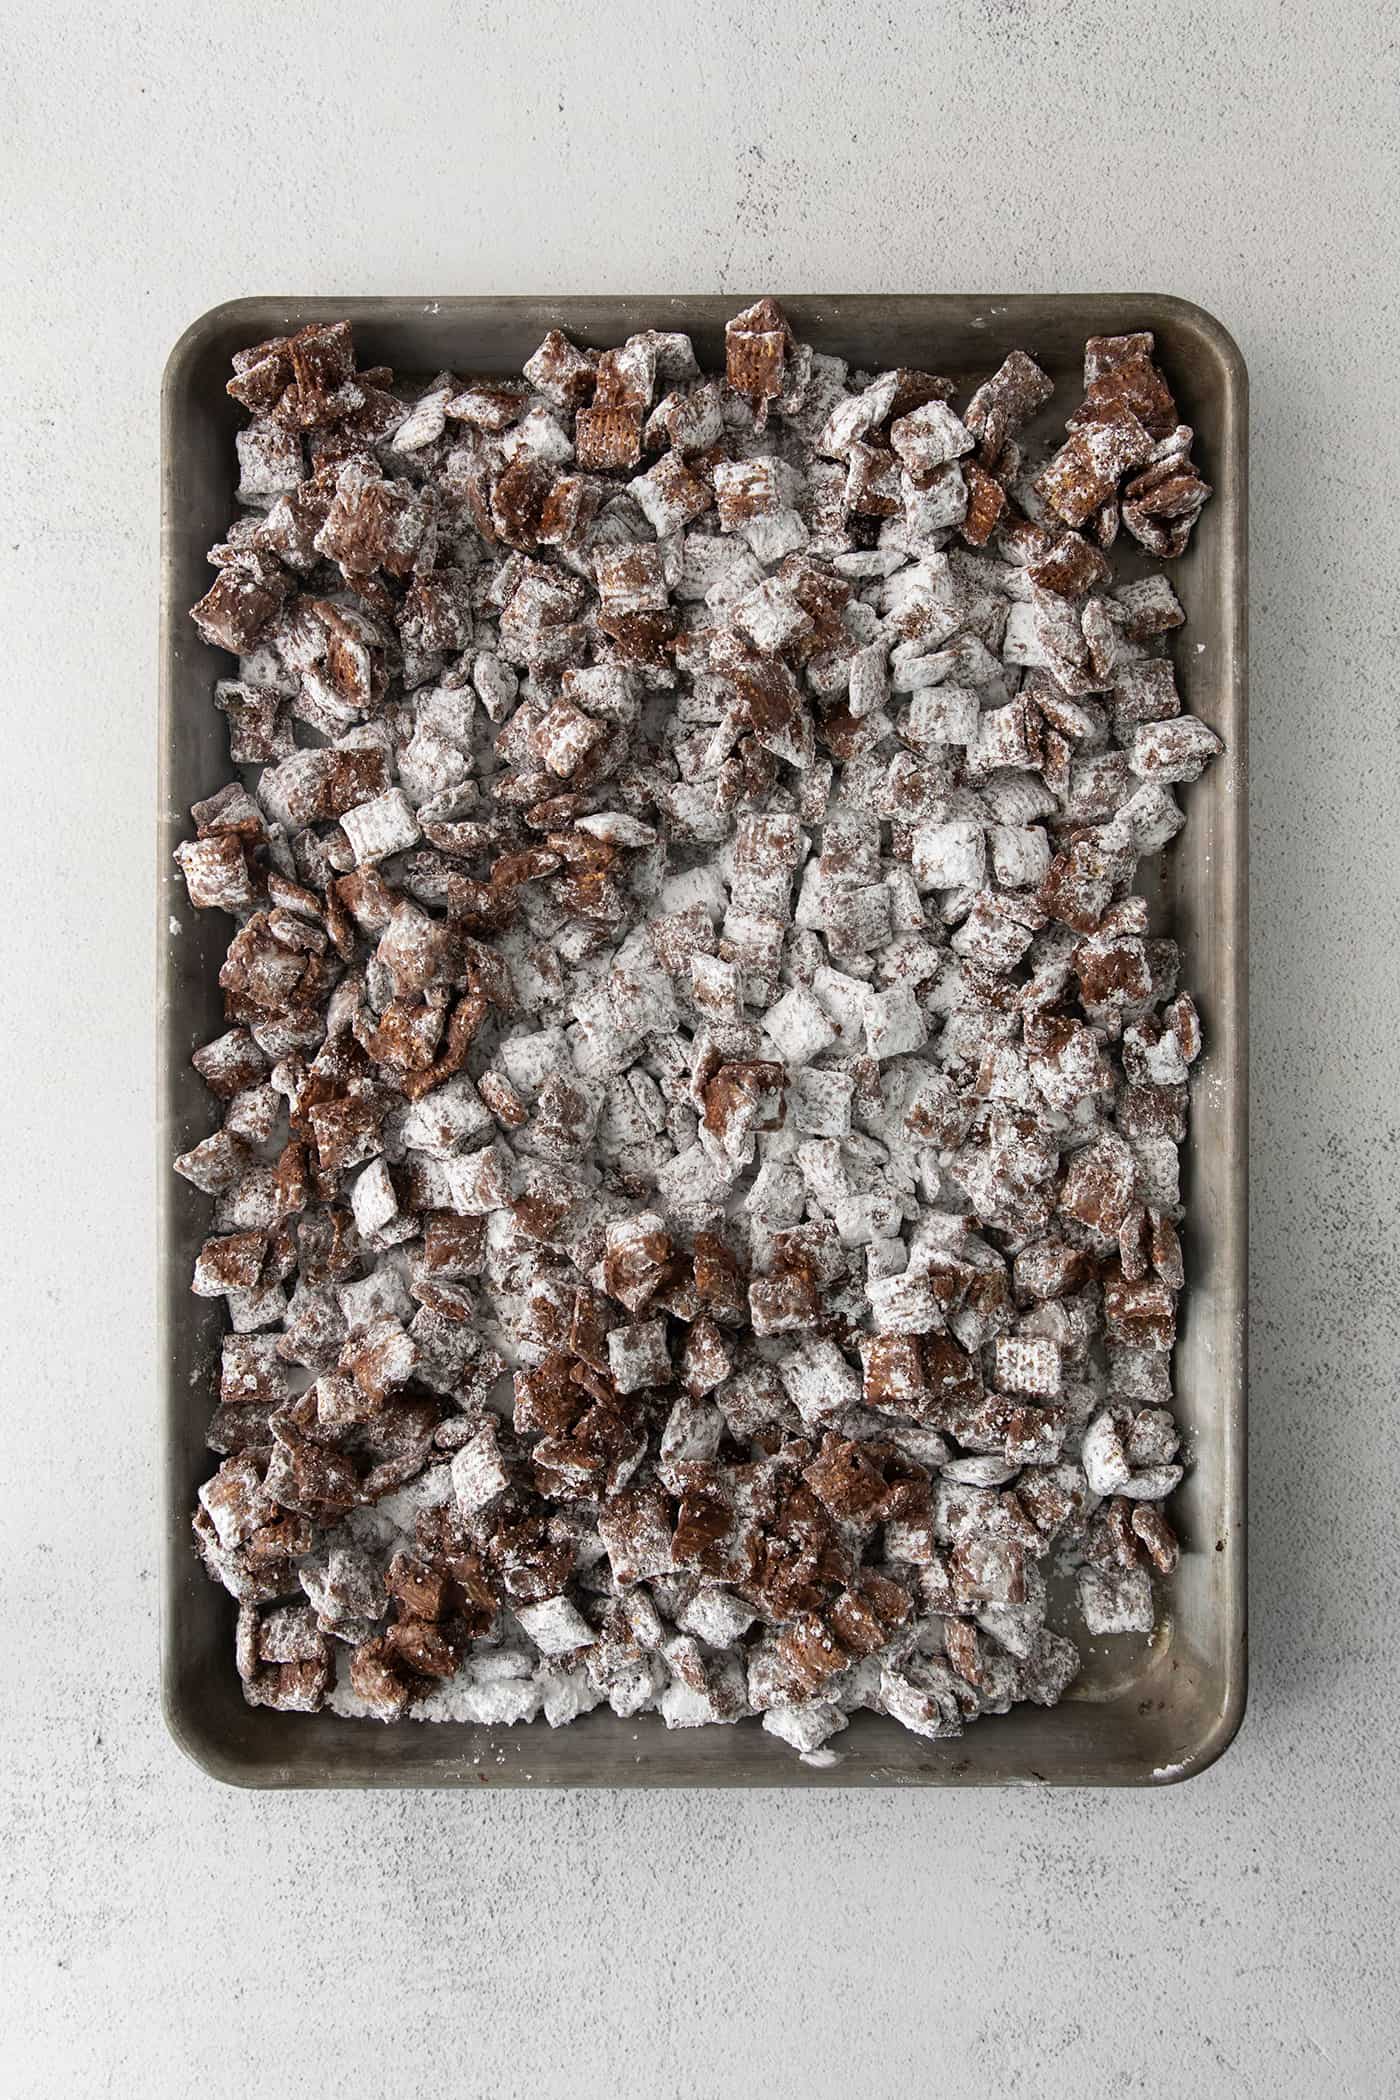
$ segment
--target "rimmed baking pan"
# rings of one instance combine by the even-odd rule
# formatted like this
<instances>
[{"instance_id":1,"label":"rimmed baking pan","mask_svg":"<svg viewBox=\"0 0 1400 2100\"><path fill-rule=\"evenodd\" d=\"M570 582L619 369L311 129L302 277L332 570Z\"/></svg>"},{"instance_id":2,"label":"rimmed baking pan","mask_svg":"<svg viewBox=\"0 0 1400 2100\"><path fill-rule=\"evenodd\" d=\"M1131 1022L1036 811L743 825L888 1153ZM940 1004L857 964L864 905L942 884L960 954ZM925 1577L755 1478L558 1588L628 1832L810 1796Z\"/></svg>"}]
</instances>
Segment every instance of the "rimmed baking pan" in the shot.
<instances>
[{"instance_id":1,"label":"rimmed baking pan","mask_svg":"<svg viewBox=\"0 0 1400 2100\"><path fill-rule=\"evenodd\" d=\"M868 369L905 365L941 370L969 389L1017 346L1031 350L1058 385L1051 413L1061 420L1080 398L1082 346L1087 335L1150 329L1215 494L1172 578L1189 616L1174 650L1185 705L1223 735L1226 753L1185 796L1189 824L1147 877L1160 923L1182 944L1184 979L1203 1011L1206 1050L1196 1070L1184 1173L1188 1286L1175 1359L1177 1406L1192 1464L1172 1506L1185 1549L1154 1636L1087 1643L1082 1675L1058 1709L1023 1708L978 1722L960 1740L929 1742L866 1712L854 1716L828 1764L805 1764L752 1720L732 1727L668 1732L654 1714L623 1722L604 1708L557 1732L542 1722L500 1731L461 1723L392 1725L253 1710L245 1706L233 1665L232 1602L198 1567L188 1528L195 1488L211 1467L204 1439L224 1311L188 1292L192 1256L205 1235L209 1200L170 1174L169 1159L207 1133L216 1119L189 1052L224 1026L216 976L229 929L221 914L192 912L171 860L193 803L229 777L225 727L209 698L228 661L202 643L185 615L209 584L205 556L234 510L236 407L223 390L233 350L321 318L350 317L362 359L410 373L516 371L551 325L601 347L649 325L687 329L708 368L723 365L723 321L750 301L750 294L723 297L242 299L207 312L178 341L163 383L161 770L158 894L163 973L159 1015L160 1355L164 1385L163 1698L178 1744L216 1778L249 1786L785 1786L1047 1784L1124 1785L1178 1780L1205 1769L1235 1736L1246 1689L1245 1472L1247 1229L1247 797L1246 793L1247 379L1240 353L1218 321L1190 303L1157 294L783 297L798 336Z\"/></svg>"}]
</instances>

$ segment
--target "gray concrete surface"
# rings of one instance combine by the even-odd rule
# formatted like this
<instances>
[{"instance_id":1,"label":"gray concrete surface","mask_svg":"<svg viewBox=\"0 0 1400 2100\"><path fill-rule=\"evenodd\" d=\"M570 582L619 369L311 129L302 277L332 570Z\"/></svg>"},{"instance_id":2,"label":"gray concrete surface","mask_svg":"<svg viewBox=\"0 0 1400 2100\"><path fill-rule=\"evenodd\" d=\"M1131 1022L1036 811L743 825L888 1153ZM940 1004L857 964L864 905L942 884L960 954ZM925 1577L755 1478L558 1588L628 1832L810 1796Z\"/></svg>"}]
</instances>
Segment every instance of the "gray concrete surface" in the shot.
<instances>
[{"instance_id":1,"label":"gray concrete surface","mask_svg":"<svg viewBox=\"0 0 1400 2100\"><path fill-rule=\"evenodd\" d=\"M1255 0L836 5L413 6L395 12L255 0L223 10L15 1L0 32L3 705L4 1254L0 1730L0 2090L12 2095L183 2095L818 2096L928 2088L958 2094L1382 2095L1397 2090L1394 1977L1397 1412L1397 513L1396 40L1384 8L1354 0L1287 12ZM1250 360L1254 411L1254 1697L1236 1749L1195 1784L1151 1796L246 1797L217 1789L164 1740L155 1699L151 1109L157 385L166 349L193 314L248 291L719 289L1166 288L1218 311Z\"/></svg>"}]
</instances>

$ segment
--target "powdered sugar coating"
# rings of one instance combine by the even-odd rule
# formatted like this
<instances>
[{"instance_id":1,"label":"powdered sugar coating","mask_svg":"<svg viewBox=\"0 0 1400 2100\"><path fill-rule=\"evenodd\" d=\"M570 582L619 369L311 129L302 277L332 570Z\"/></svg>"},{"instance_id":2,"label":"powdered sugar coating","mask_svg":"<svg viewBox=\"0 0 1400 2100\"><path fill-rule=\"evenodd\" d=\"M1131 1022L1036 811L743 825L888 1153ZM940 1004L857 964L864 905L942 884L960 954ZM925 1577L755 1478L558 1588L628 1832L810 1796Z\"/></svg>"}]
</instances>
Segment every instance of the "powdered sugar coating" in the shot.
<instances>
[{"instance_id":1,"label":"powdered sugar coating","mask_svg":"<svg viewBox=\"0 0 1400 2100\"><path fill-rule=\"evenodd\" d=\"M378 1716L565 1723L599 1703L690 1727L752 1716L808 1755L865 1706L935 1739L1024 1698L1053 1704L1073 1678L1074 1648L1045 1625L1047 1556L1074 1564L1089 1633L1151 1630L1152 1582L1178 1551L1160 1504L1181 1476L1168 1402L1181 1266L1176 1151L1200 1031L1168 940L1150 937L1133 875L1184 821L1173 793L1220 749L1208 726L1183 713L1163 639L1183 615L1160 578L1110 589L1111 511L1153 553L1178 553L1206 495L1149 341L1095 339L1086 401L1061 452L1035 476L1020 435L1050 382L1018 351L958 415L933 373L857 375L800 343L771 299L729 324L726 379L702 379L685 336L649 332L600 355L551 334L516 384L439 375L407 402L355 366L347 328L313 328L237 363L243 503L196 623L242 661L216 692L244 778L202 804L179 860L194 902L239 922L221 977L231 1031L196 1057L227 1118L177 1165L216 1205L194 1288L226 1299L233 1328L195 1534L208 1567L240 1600L239 1668L253 1703Z\"/></svg>"}]
</instances>

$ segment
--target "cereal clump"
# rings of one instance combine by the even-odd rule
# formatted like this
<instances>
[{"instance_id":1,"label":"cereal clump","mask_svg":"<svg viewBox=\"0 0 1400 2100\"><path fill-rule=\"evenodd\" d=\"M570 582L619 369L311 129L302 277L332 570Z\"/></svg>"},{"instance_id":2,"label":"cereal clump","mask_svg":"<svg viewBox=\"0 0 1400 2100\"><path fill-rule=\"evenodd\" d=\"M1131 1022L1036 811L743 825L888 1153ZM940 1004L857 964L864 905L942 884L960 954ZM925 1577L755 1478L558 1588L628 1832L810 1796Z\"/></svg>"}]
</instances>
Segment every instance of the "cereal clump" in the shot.
<instances>
[{"instance_id":1,"label":"cereal clump","mask_svg":"<svg viewBox=\"0 0 1400 2100\"><path fill-rule=\"evenodd\" d=\"M1020 1701L1057 1702L1079 1668L1074 1641L1046 1623L1049 1564L1072 1567L1088 1634L1146 1633L1179 1549L1162 1506L1181 1476L1170 1379L1182 1270L1178 1157L1201 1030L1170 940L1153 934L1134 874L1183 824L1178 796L1221 746L1181 704L1167 642L1184 613L1162 574L1116 585L1108 554L1120 530L1162 559L1181 553L1208 493L1148 334L1090 341L1083 402L1053 453L1035 440L1052 382L1018 350L964 402L932 371L861 372L799 340L769 298L728 323L723 375L704 375L686 335L650 330L599 353L551 331L517 378L443 373L413 389L357 365L349 325L313 326L237 355L239 505L193 622L238 665L216 688L236 777L201 804L177 858L193 902L235 922L221 975L228 1031L194 1055L224 1120L175 1164L212 1206L193 1288L228 1308L209 1478L193 1518L200 1555L238 1601L237 1666L250 1702L285 1710L560 1725L601 1704L678 1728L750 1717L808 1756L865 1708L936 1739Z\"/></svg>"}]
</instances>

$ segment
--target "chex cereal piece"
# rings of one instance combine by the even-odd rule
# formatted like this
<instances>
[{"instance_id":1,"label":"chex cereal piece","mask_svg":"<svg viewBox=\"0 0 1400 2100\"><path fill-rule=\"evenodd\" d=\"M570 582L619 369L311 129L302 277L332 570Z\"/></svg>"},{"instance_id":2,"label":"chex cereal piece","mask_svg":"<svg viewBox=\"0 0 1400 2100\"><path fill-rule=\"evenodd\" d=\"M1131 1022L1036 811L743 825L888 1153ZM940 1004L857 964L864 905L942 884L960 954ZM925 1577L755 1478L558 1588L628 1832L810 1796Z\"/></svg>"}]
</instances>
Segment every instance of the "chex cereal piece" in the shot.
<instances>
[{"instance_id":1,"label":"chex cereal piece","mask_svg":"<svg viewBox=\"0 0 1400 2100\"><path fill-rule=\"evenodd\" d=\"M793 342L784 317L776 301L764 298L726 324L726 379L735 392L748 398L759 421L766 417L768 404L781 395Z\"/></svg>"},{"instance_id":2,"label":"chex cereal piece","mask_svg":"<svg viewBox=\"0 0 1400 2100\"><path fill-rule=\"evenodd\" d=\"M789 1067L806 1063L836 1042L836 1032L825 1010L811 990L800 984L790 988L764 1016L764 1027Z\"/></svg>"},{"instance_id":3,"label":"chex cereal piece","mask_svg":"<svg viewBox=\"0 0 1400 2100\"><path fill-rule=\"evenodd\" d=\"M921 1048L927 1039L927 1027L914 990L909 985L895 984L885 991L870 993L865 1006L865 1025L867 1045L871 1056L878 1060L906 1055Z\"/></svg>"},{"instance_id":4,"label":"chex cereal piece","mask_svg":"<svg viewBox=\"0 0 1400 2100\"><path fill-rule=\"evenodd\" d=\"M509 1485L509 1473L498 1447L498 1435L494 1421L488 1421L454 1456L451 1463L452 1488L457 1508L465 1518L473 1518L501 1497Z\"/></svg>"},{"instance_id":5,"label":"chex cereal piece","mask_svg":"<svg viewBox=\"0 0 1400 2100\"><path fill-rule=\"evenodd\" d=\"M998 1335L993 1344L995 1379L999 1390L1042 1398L1055 1398L1061 1392L1063 1379L1061 1353L1059 1346L1047 1340Z\"/></svg>"},{"instance_id":6,"label":"chex cereal piece","mask_svg":"<svg viewBox=\"0 0 1400 2100\"><path fill-rule=\"evenodd\" d=\"M1114 1132L1104 1131L1095 1141L1071 1156L1058 1206L1067 1215L1104 1236L1116 1236L1129 1207L1138 1174L1132 1150Z\"/></svg>"},{"instance_id":7,"label":"chex cereal piece","mask_svg":"<svg viewBox=\"0 0 1400 2100\"><path fill-rule=\"evenodd\" d=\"M986 862L985 829L973 820L958 819L944 823L931 823L918 826L913 835L913 867L920 889L948 889L979 886L984 878Z\"/></svg>"},{"instance_id":8,"label":"chex cereal piece","mask_svg":"<svg viewBox=\"0 0 1400 2100\"><path fill-rule=\"evenodd\" d=\"M1150 1576L1144 1570L1105 1569L1085 1566L1078 1573L1078 1597L1086 1628L1094 1636L1129 1633L1151 1633L1155 1620Z\"/></svg>"},{"instance_id":9,"label":"chex cereal piece","mask_svg":"<svg viewBox=\"0 0 1400 2100\"><path fill-rule=\"evenodd\" d=\"M611 1374L618 1392L624 1394L669 1383L672 1375L672 1367L666 1340L666 1326L664 1320L648 1320L629 1324L613 1329L608 1336L608 1352Z\"/></svg>"},{"instance_id":10,"label":"chex cereal piece","mask_svg":"<svg viewBox=\"0 0 1400 2100\"><path fill-rule=\"evenodd\" d=\"M895 420L890 426L890 443L902 463L916 478L930 473L972 450L975 438L945 402L934 400Z\"/></svg>"},{"instance_id":11,"label":"chex cereal piece","mask_svg":"<svg viewBox=\"0 0 1400 2100\"><path fill-rule=\"evenodd\" d=\"M592 1644L595 1636L591 1627L567 1596L559 1595L536 1603L517 1606L514 1613L517 1622L533 1644L546 1656L561 1655Z\"/></svg>"},{"instance_id":12,"label":"chex cereal piece","mask_svg":"<svg viewBox=\"0 0 1400 2100\"><path fill-rule=\"evenodd\" d=\"M1081 527L1115 492L1123 477L1146 460L1153 449L1150 436L1130 410L1123 409L1105 420L1087 425L1073 435L1037 479L1035 486L1048 505L1071 529Z\"/></svg>"},{"instance_id":13,"label":"chex cereal piece","mask_svg":"<svg viewBox=\"0 0 1400 2100\"><path fill-rule=\"evenodd\" d=\"M1133 771L1141 777L1157 783L1191 781L1197 779L1211 759L1223 749L1221 740L1208 726L1189 714L1172 719L1147 722L1134 731L1128 750L1128 759Z\"/></svg>"},{"instance_id":14,"label":"chex cereal piece","mask_svg":"<svg viewBox=\"0 0 1400 2100\"><path fill-rule=\"evenodd\" d=\"M636 466L640 459L644 412L640 406L623 403L614 405L603 405L579 411L576 421L576 450L579 467L592 470L617 470Z\"/></svg>"},{"instance_id":15,"label":"chex cereal piece","mask_svg":"<svg viewBox=\"0 0 1400 2100\"><path fill-rule=\"evenodd\" d=\"M992 461L999 459L1009 439L1047 403L1053 394L1053 383L1025 352L1013 349L996 373L975 391L964 414L967 428L980 441L985 456Z\"/></svg>"}]
</instances>

